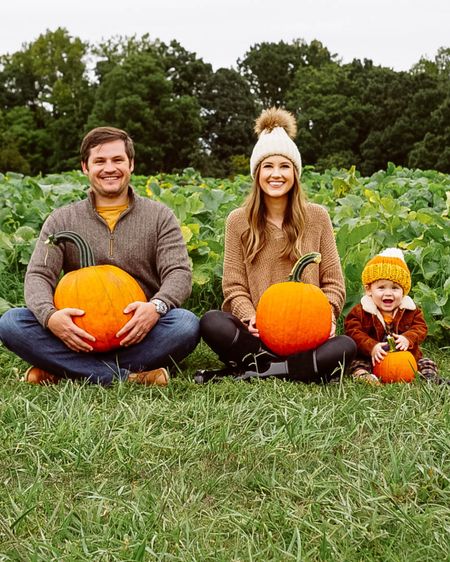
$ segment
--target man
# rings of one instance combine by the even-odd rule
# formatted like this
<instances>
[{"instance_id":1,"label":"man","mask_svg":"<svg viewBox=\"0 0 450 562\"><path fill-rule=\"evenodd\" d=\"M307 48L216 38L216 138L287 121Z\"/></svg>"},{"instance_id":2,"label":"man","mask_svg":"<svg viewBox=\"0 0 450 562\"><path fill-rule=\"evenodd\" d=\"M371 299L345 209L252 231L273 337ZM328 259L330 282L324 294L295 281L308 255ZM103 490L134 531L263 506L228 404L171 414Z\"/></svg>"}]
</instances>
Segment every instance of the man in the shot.
<instances>
[{"instance_id":1,"label":"man","mask_svg":"<svg viewBox=\"0 0 450 562\"><path fill-rule=\"evenodd\" d=\"M91 182L87 198L53 211L44 223L25 276L25 299L27 308L10 309L0 320L0 339L7 347L33 366L26 372L25 381L38 384L58 382L62 377L86 379L93 383L108 385L114 380L127 380L143 384L167 385L169 377L166 367L186 357L197 345L199 338L199 322L194 314L179 307L190 294L192 277L186 247L176 218L171 210L163 204L137 195L129 184L134 165L134 149L132 141L126 132L110 127L99 127L89 132L81 143L81 167ZM121 348L102 353L94 352L90 343L96 339L74 323L73 317L83 315L85 311L74 308L55 309L53 294L60 275L79 268L79 255L70 241L50 247L45 243L49 236L61 231L74 231L84 238L92 248L97 265L110 264L122 268L137 280L146 295L147 302L130 302L123 312L133 312L132 317L116 335L121 341Z\"/></svg>"}]
</instances>

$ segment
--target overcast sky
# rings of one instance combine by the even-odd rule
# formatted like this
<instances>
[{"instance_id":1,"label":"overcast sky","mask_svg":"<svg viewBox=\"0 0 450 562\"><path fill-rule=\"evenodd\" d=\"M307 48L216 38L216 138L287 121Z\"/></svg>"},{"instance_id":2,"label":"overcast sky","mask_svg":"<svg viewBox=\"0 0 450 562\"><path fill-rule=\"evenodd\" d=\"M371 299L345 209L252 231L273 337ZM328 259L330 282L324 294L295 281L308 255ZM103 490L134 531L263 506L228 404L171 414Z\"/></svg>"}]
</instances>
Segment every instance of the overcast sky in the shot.
<instances>
[{"instance_id":1,"label":"overcast sky","mask_svg":"<svg viewBox=\"0 0 450 562\"><path fill-rule=\"evenodd\" d=\"M41 0L5 0L0 11L0 54L16 52L25 43L30 43L47 30L65 27L71 35L96 43L116 35L140 36L147 32L153 40L158 38L165 42L175 39L186 49L195 53L214 68L234 66L251 46L261 42L291 41L298 38L309 42L316 38L344 62L349 62L354 58L371 59L374 63L398 70L408 70L423 56L433 59L439 47L450 47L450 0L157 0Z\"/></svg>"}]
</instances>

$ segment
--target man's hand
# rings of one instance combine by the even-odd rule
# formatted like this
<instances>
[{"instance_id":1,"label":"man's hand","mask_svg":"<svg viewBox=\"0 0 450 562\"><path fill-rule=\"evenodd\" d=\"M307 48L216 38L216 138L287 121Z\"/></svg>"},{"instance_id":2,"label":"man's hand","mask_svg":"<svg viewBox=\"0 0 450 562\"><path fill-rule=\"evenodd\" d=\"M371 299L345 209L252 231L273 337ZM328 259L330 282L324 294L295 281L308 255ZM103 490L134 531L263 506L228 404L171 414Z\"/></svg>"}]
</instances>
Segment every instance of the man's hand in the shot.
<instances>
[{"instance_id":1,"label":"man's hand","mask_svg":"<svg viewBox=\"0 0 450 562\"><path fill-rule=\"evenodd\" d=\"M68 347L74 351L79 352L89 352L93 350L92 346L85 340L95 342L95 337L76 325L71 318L74 316L82 316L86 313L83 310L74 308L64 308L53 313L49 318L47 326L50 331L62 341Z\"/></svg>"},{"instance_id":2,"label":"man's hand","mask_svg":"<svg viewBox=\"0 0 450 562\"><path fill-rule=\"evenodd\" d=\"M155 305L150 302L143 302L137 301L129 304L123 311L126 314L134 312L132 318L117 332L116 337L123 338L120 343L120 345L126 347L138 343L143 340L145 336L149 333L159 320L160 316L156 311Z\"/></svg>"}]
</instances>

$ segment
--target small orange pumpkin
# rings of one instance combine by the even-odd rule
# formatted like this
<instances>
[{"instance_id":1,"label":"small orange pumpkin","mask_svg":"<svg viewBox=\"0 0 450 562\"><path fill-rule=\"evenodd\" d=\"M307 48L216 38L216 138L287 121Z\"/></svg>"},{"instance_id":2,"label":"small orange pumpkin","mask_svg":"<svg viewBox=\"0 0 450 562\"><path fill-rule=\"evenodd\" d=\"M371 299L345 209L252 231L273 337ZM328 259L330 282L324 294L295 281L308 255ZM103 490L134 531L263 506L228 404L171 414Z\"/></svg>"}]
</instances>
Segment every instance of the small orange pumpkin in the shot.
<instances>
[{"instance_id":1,"label":"small orange pumpkin","mask_svg":"<svg viewBox=\"0 0 450 562\"><path fill-rule=\"evenodd\" d=\"M271 286L263 293L257 306L256 315L256 324L261 339L266 346L276 354L284 356L316 348L328 339L331 331L332 313L331 306L327 298L320 288L314 285L300 282L300 277L305 267L312 263L320 263L321 255L315 251L301 257L294 266L287 282L277 283Z\"/></svg>"},{"instance_id":2,"label":"small orange pumpkin","mask_svg":"<svg viewBox=\"0 0 450 562\"><path fill-rule=\"evenodd\" d=\"M379 362L374 366L373 371L376 376L384 383L403 382L410 382L414 380L417 369L417 364L413 355L407 351L397 351L395 348L395 342L391 335L387 337L390 349L387 355Z\"/></svg>"},{"instance_id":3,"label":"small orange pumpkin","mask_svg":"<svg viewBox=\"0 0 450 562\"><path fill-rule=\"evenodd\" d=\"M94 351L103 352L119 347L120 341L115 335L132 316L132 313L124 314L123 309L132 302L139 301L147 302L145 294L136 280L123 270L113 265L95 265L94 257L91 248L83 238L75 232L63 231L50 236L46 243L56 244L63 240L67 240L75 243L80 253L80 269L72 271L63 276L57 285L54 295L54 303L57 309L68 308L78 308L86 311L83 316L76 316L72 318L75 324L95 337L95 342L87 342L93 347Z\"/></svg>"}]
</instances>

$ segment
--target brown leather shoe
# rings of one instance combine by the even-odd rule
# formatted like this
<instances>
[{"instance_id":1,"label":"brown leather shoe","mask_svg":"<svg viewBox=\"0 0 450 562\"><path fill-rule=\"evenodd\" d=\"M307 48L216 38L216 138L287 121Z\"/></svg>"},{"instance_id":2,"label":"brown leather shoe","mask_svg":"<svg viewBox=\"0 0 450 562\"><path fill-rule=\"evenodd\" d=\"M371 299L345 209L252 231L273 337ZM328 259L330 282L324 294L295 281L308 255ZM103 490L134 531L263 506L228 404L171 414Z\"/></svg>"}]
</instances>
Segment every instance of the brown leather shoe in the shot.
<instances>
[{"instance_id":1,"label":"brown leather shoe","mask_svg":"<svg viewBox=\"0 0 450 562\"><path fill-rule=\"evenodd\" d=\"M37 367L33 366L26 371L23 381L32 384L42 385L57 384L60 379L56 376Z\"/></svg>"},{"instance_id":2,"label":"brown leather shoe","mask_svg":"<svg viewBox=\"0 0 450 562\"><path fill-rule=\"evenodd\" d=\"M149 371L145 371L138 373L133 373L128 376L128 381L139 384L148 385L167 386L169 382L169 375L168 371L164 368L160 368L153 370Z\"/></svg>"}]
</instances>

